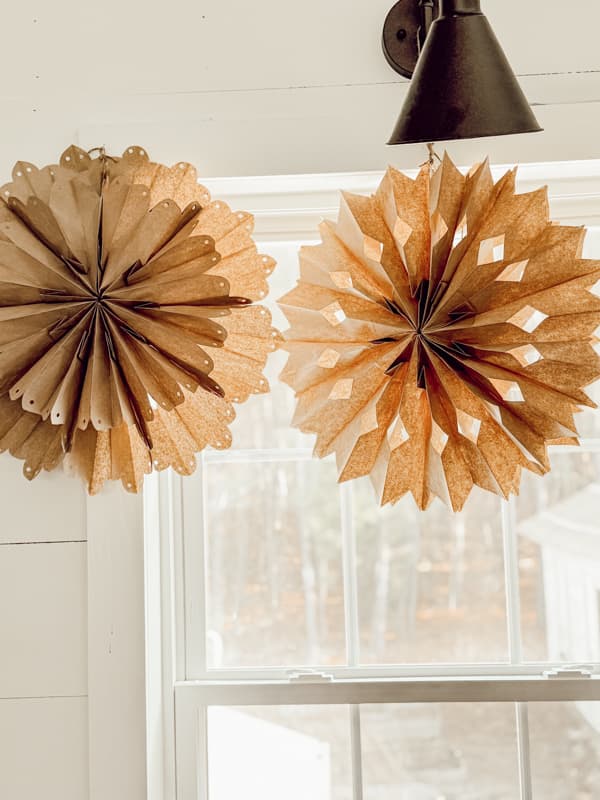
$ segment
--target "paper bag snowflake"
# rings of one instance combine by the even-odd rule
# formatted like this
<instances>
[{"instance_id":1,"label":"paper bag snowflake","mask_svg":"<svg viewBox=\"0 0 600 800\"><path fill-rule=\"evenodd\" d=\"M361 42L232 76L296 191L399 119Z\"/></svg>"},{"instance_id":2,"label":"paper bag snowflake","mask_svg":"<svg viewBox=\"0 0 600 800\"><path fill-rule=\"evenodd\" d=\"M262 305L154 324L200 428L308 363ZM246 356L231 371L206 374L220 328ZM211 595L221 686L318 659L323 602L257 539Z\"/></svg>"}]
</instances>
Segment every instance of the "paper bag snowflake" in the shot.
<instances>
[{"instance_id":1,"label":"paper bag snowflake","mask_svg":"<svg viewBox=\"0 0 600 800\"><path fill-rule=\"evenodd\" d=\"M131 146L120 159L99 153L96 158L73 146L62 154L59 164L39 168L21 161L14 167L13 181L0 189L0 383L0 447L25 461L24 472L29 479L62 463L83 476L92 494L108 479L120 479L129 491L138 491L145 473L170 466L187 475L195 469L195 453L208 445L222 449L231 443L228 426L234 417L232 402L243 402L251 393L268 391L262 369L275 340L267 310L250 304L267 293L266 279L275 262L258 254L251 237L252 216L233 212L198 184L194 168L185 162L169 167L151 162L143 149Z\"/></svg>"},{"instance_id":2,"label":"paper bag snowflake","mask_svg":"<svg viewBox=\"0 0 600 800\"><path fill-rule=\"evenodd\" d=\"M299 285L280 301L291 325L283 346L291 353L282 378L296 390L298 400L294 423L303 431L317 434L315 453L319 458L335 452L341 482L369 474L382 504L394 502L410 490L421 510L437 495L458 511L475 485L507 497L518 492L522 468L541 474L549 471L547 445L578 443L573 414L581 405L594 406L582 389L600 376L594 333L600 324L600 262L581 259L584 229L550 223L546 189L516 195L514 170L494 184L487 162L464 176L447 157L434 174L425 166L414 181L390 167L374 196L343 195L338 223L322 223L320 245L301 248Z\"/></svg>"}]
</instances>

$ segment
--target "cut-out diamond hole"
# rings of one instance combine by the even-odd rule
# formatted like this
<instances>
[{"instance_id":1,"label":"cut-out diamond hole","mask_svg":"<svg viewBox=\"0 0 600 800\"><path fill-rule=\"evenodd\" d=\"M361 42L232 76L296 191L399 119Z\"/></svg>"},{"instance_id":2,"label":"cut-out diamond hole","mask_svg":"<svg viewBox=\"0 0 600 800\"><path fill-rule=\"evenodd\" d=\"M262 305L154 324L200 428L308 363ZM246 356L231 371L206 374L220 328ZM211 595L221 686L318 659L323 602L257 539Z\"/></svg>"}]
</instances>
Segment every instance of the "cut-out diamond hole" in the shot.
<instances>
[{"instance_id":1,"label":"cut-out diamond hole","mask_svg":"<svg viewBox=\"0 0 600 800\"><path fill-rule=\"evenodd\" d=\"M363 251L366 258L379 262L383 253L383 244L370 236L365 235L363 239Z\"/></svg>"},{"instance_id":2,"label":"cut-out diamond hole","mask_svg":"<svg viewBox=\"0 0 600 800\"><path fill-rule=\"evenodd\" d=\"M326 348L328 349L323 350L319 357L317 362L318 366L326 369L330 369L335 367L339 360L340 354L336 351L331 348Z\"/></svg>"},{"instance_id":3,"label":"cut-out diamond hole","mask_svg":"<svg viewBox=\"0 0 600 800\"><path fill-rule=\"evenodd\" d=\"M387 437L389 446L392 451L398 448L410 438L403 423L399 418L392 430L390 428L387 433Z\"/></svg>"},{"instance_id":4,"label":"cut-out diamond hole","mask_svg":"<svg viewBox=\"0 0 600 800\"><path fill-rule=\"evenodd\" d=\"M442 454L448 441L448 434L434 421L432 422L431 441L431 447L440 455Z\"/></svg>"},{"instance_id":5,"label":"cut-out diamond hole","mask_svg":"<svg viewBox=\"0 0 600 800\"><path fill-rule=\"evenodd\" d=\"M504 260L504 245L505 237L504 234L484 240L480 244L477 262L478 265L484 265L498 262Z\"/></svg>"},{"instance_id":6,"label":"cut-out diamond hole","mask_svg":"<svg viewBox=\"0 0 600 800\"><path fill-rule=\"evenodd\" d=\"M496 278L496 281L511 282L517 282L521 281L525 273L529 261L525 259L524 261L516 262L507 266Z\"/></svg>"},{"instance_id":7,"label":"cut-out diamond hole","mask_svg":"<svg viewBox=\"0 0 600 800\"><path fill-rule=\"evenodd\" d=\"M346 316L339 302L336 301L321 309L320 314L334 327L344 322L346 318Z\"/></svg>"},{"instance_id":8,"label":"cut-out diamond hole","mask_svg":"<svg viewBox=\"0 0 600 800\"><path fill-rule=\"evenodd\" d=\"M352 278L349 272L342 271L330 272L330 277L333 284L339 288L346 289L351 289L353 286Z\"/></svg>"},{"instance_id":9,"label":"cut-out diamond hole","mask_svg":"<svg viewBox=\"0 0 600 800\"><path fill-rule=\"evenodd\" d=\"M354 380L352 379L341 379L335 383L329 395L329 399L336 400L346 400L351 397Z\"/></svg>"},{"instance_id":10,"label":"cut-out diamond hole","mask_svg":"<svg viewBox=\"0 0 600 800\"><path fill-rule=\"evenodd\" d=\"M482 421L473 417L467 413L457 408L457 424L459 433L470 441L475 444L477 443Z\"/></svg>"},{"instance_id":11,"label":"cut-out diamond hole","mask_svg":"<svg viewBox=\"0 0 600 800\"><path fill-rule=\"evenodd\" d=\"M394 223L393 232L393 236L398 247L402 248L405 246L413 232L412 227L399 217L397 217Z\"/></svg>"},{"instance_id":12,"label":"cut-out diamond hole","mask_svg":"<svg viewBox=\"0 0 600 800\"><path fill-rule=\"evenodd\" d=\"M438 210L436 210L431 218L431 227L432 237L431 246L433 247L439 243L444 238L448 231L448 226Z\"/></svg>"},{"instance_id":13,"label":"cut-out diamond hole","mask_svg":"<svg viewBox=\"0 0 600 800\"><path fill-rule=\"evenodd\" d=\"M542 354L532 345L527 345L519 347L510 350L510 354L523 366L529 366L538 362L543 358Z\"/></svg>"},{"instance_id":14,"label":"cut-out diamond hole","mask_svg":"<svg viewBox=\"0 0 600 800\"><path fill-rule=\"evenodd\" d=\"M513 381L508 381L500 379L490 379L490 381L503 399L507 402L524 402L524 398L519 384Z\"/></svg>"},{"instance_id":15,"label":"cut-out diamond hole","mask_svg":"<svg viewBox=\"0 0 600 800\"><path fill-rule=\"evenodd\" d=\"M596 297L600 298L600 280L598 280L594 285L589 288L589 292Z\"/></svg>"},{"instance_id":16,"label":"cut-out diamond hole","mask_svg":"<svg viewBox=\"0 0 600 800\"><path fill-rule=\"evenodd\" d=\"M365 435L377 429L378 425L376 406L373 406L363 414L360 416L360 436Z\"/></svg>"},{"instance_id":17,"label":"cut-out diamond hole","mask_svg":"<svg viewBox=\"0 0 600 800\"><path fill-rule=\"evenodd\" d=\"M457 246L467 235L467 221L466 216L463 216L462 220L458 223L453 240L453 248Z\"/></svg>"},{"instance_id":18,"label":"cut-out diamond hole","mask_svg":"<svg viewBox=\"0 0 600 800\"><path fill-rule=\"evenodd\" d=\"M514 325L527 333L531 333L539 327L548 316L547 315L531 306L528 305L513 315L508 321L508 323Z\"/></svg>"}]
</instances>

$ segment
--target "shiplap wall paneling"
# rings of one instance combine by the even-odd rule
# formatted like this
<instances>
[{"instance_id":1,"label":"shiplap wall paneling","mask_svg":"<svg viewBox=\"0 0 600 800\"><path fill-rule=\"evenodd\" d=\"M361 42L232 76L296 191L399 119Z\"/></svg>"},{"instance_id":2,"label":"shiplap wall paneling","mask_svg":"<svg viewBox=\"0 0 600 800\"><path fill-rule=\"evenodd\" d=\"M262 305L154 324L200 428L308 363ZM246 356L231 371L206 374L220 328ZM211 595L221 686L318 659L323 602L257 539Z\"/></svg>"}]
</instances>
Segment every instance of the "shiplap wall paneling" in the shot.
<instances>
[{"instance_id":1,"label":"shiplap wall paneling","mask_svg":"<svg viewBox=\"0 0 600 800\"><path fill-rule=\"evenodd\" d=\"M40 474L33 482L27 481L22 474L23 462L4 452L0 458L0 543L82 541L86 539L85 492L80 481L65 476L61 471Z\"/></svg>"},{"instance_id":2,"label":"shiplap wall paneling","mask_svg":"<svg viewBox=\"0 0 600 800\"><path fill-rule=\"evenodd\" d=\"M0 799L5 800L84 800L88 797L87 702L85 698L37 698L14 700L0 699Z\"/></svg>"},{"instance_id":3,"label":"shiplap wall paneling","mask_svg":"<svg viewBox=\"0 0 600 800\"><path fill-rule=\"evenodd\" d=\"M407 89L407 83L390 83L222 92L202 91L193 94L141 95L97 101L96 107L82 112L76 138L86 149L104 143L110 152L121 153L130 143L145 145L153 158L170 164L185 159L195 164L203 177L368 171L384 169L388 164L407 169L418 167L428 157L425 145L406 145L390 147L386 145ZM521 83L545 132L437 144L440 153L447 149L456 163L470 164L489 156L493 164L600 158L600 73L522 77ZM164 125L165 118L186 121L174 129ZM244 146L239 145L242 130Z\"/></svg>"},{"instance_id":4,"label":"shiplap wall paneling","mask_svg":"<svg viewBox=\"0 0 600 800\"><path fill-rule=\"evenodd\" d=\"M4 453L0 458L0 504L2 512L0 530L0 800L88 800L87 654L87 559L85 493L81 483L59 473L41 475L30 484L22 475L23 463Z\"/></svg>"},{"instance_id":5,"label":"shiplap wall paneling","mask_svg":"<svg viewBox=\"0 0 600 800\"><path fill-rule=\"evenodd\" d=\"M38 2L12 4L3 22L14 34L6 37L3 53L8 63L28 65L15 71L0 93L6 120L2 140L5 176L19 157L48 164L74 139L87 148L103 144L117 153L133 142L143 144L155 158L167 162L190 160L207 176L274 174L382 169L389 161L400 167L413 167L424 160L424 148L414 145L391 148L384 146L409 84L386 64L381 49L381 25L394 0L349 4L343 0L308 0L299 8L278 0L257 2L206 0L193 4L180 0L152 7L137 0L124 4L116 0L105 0L102 15L89 15L86 7L67 0L46 4ZM600 9L596 0L582 0L576 5L577 31L555 2L532 0L528 3L482 0L483 7L546 132L455 143L449 147L457 162L470 163L488 154L497 163L600 158L600 49L596 46ZM92 39L110 48L111 59L90 58L89 43ZM131 50L131 30L138 49ZM68 37L69 47L59 46Z\"/></svg>"},{"instance_id":6,"label":"shiplap wall paneling","mask_svg":"<svg viewBox=\"0 0 600 800\"><path fill-rule=\"evenodd\" d=\"M87 615L86 544L78 542L45 545L35 544L4 545L0 547L0 697L38 697L64 695L85 695L87 691ZM4 751L0 749L0 764L4 759Z\"/></svg>"},{"instance_id":7,"label":"shiplap wall paneling","mask_svg":"<svg viewBox=\"0 0 600 800\"><path fill-rule=\"evenodd\" d=\"M3 92L15 98L34 96L50 100L83 95L193 92L197 91L266 90L296 86L351 85L401 80L385 63L380 44L383 21L394 0L373 0L348 4L347 0L304 0L301 6L280 0L261 0L257 2L210 0L172 0L167 4L149 4L140 0L104 0L101 14L90 14L86 4L76 4L69 0L56 0L53 4L32 0L11 5L4 22L12 31L3 44L3 55L7 62L28 67L13 70ZM558 0L530 0L526 3L482 0L482 5L516 72L522 75L591 70L598 67L597 22L598 6L596 0L579 0L570 15ZM92 41L110 51L110 58L98 58Z\"/></svg>"}]
</instances>

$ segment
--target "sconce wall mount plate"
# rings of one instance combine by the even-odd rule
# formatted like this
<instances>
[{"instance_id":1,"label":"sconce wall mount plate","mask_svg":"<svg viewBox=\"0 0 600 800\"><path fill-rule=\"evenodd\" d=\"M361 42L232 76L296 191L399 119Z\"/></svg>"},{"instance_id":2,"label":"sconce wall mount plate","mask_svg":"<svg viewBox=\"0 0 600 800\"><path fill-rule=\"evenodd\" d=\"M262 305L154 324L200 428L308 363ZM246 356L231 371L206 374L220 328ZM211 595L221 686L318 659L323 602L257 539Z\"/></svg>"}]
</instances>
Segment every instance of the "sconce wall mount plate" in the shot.
<instances>
[{"instance_id":1,"label":"sconce wall mount plate","mask_svg":"<svg viewBox=\"0 0 600 800\"><path fill-rule=\"evenodd\" d=\"M388 144L434 142L533 132L542 130L486 17L482 12L479 0L439 0L439 5L433 0L400 0L389 12L383 32L383 50L389 64L399 73L409 77L414 72L400 115Z\"/></svg>"},{"instance_id":2,"label":"sconce wall mount plate","mask_svg":"<svg viewBox=\"0 0 600 800\"><path fill-rule=\"evenodd\" d=\"M406 78L411 78L414 72L420 52L430 25L439 14L439 0L430 0L423 4L416 0L398 0L390 10L384 22L382 41L383 52L390 67Z\"/></svg>"}]
</instances>

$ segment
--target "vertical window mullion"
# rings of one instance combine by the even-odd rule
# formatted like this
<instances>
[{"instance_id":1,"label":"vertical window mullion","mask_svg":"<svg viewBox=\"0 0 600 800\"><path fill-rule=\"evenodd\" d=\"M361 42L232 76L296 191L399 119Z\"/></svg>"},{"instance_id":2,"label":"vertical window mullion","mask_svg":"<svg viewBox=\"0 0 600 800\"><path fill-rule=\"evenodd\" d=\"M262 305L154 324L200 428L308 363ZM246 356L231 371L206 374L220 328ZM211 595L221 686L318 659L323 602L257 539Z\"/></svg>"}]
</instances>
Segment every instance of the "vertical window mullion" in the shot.
<instances>
[{"instance_id":1,"label":"vertical window mullion","mask_svg":"<svg viewBox=\"0 0 600 800\"><path fill-rule=\"evenodd\" d=\"M353 485L347 482L340 485L340 497L342 548L345 623L346 659L348 667L358 667L360 662L360 640L356 546L356 541L353 517ZM349 710L353 800L363 800L362 759L360 705L350 705Z\"/></svg>"},{"instance_id":2,"label":"vertical window mullion","mask_svg":"<svg viewBox=\"0 0 600 800\"><path fill-rule=\"evenodd\" d=\"M350 729L352 776L352 782L353 800L363 800L362 755L360 705L350 705Z\"/></svg>"},{"instance_id":3,"label":"vertical window mullion","mask_svg":"<svg viewBox=\"0 0 600 800\"><path fill-rule=\"evenodd\" d=\"M518 747L519 769L521 800L533 800L530 751L528 712L528 707L527 703L516 703L516 712Z\"/></svg>"},{"instance_id":4,"label":"vertical window mullion","mask_svg":"<svg viewBox=\"0 0 600 800\"><path fill-rule=\"evenodd\" d=\"M521 664L523 659L522 649L518 549L515 501L513 497L502 505L502 520L505 580L508 643L510 663L514 665ZM527 703L515 703L520 789L521 800L532 800L532 792L529 735Z\"/></svg>"}]
</instances>

